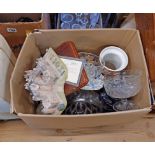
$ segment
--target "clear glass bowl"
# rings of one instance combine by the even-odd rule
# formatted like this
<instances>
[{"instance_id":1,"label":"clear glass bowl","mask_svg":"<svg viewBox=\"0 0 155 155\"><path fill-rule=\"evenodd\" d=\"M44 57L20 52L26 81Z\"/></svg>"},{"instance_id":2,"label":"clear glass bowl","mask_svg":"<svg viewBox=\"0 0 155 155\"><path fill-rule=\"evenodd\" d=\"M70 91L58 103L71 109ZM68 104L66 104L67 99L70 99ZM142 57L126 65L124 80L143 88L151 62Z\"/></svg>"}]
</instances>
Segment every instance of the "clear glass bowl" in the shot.
<instances>
[{"instance_id":1,"label":"clear glass bowl","mask_svg":"<svg viewBox=\"0 0 155 155\"><path fill-rule=\"evenodd\" d=\"M113 109L116 111L124 111L138 109L138 106L134 104L135 103L131 100L123 99L117 102L113 105Z\"/></svg>"},{"instance_id":2,"label":"clear glass bowl","mask_svg":"<svg viewBox=\"0 0 155 155\"><path fill-rule=\"evenodd\" d=\"M117 98L129 98L134 96L140 91L141 87L141 75L142 75L141 71L133 70L127 70L129 71L119 72L121 73L116 73L112 75L105 75L104 78L104 85L106 92L110 97Z\"/></svg>"}]
</instances>

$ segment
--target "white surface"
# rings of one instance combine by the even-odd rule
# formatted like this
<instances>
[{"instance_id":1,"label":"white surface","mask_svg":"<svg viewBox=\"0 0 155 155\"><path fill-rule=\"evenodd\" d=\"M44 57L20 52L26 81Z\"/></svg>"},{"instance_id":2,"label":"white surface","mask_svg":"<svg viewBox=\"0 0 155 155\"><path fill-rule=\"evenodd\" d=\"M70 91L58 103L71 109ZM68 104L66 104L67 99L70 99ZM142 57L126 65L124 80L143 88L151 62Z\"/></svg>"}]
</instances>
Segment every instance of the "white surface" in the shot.
<instances>
[{"instance_id":1,"label":"white surface","mask_svg":"<svg viewBox=\"0 0 155 155\"><path fill-rule=\"evenodd\" d=\"M79 61L65 58L61 58L61 59L64 63L66 66L68 70L68 77L66 81L69 82L76 84L78 83L80 74L81 73L82 61Z\"/></svg>"},{"instance_id":2,"label":"white surface","mask_svg":"<svg viewBox=\"0 0 155 155\"><path fill-rule=\"evenodd\" d=\"M55 13L56 12L61 12L66 13L71 12L80 13L78 12L88 13L92 13L102 12L107 13L113 12L121 13L123 12L138 13L144 12L151 13L155 11L154 5L155 7L155 1L153 0L148 0L150 1L144 0L117 0L98 0L94 1L86 0L66 0L68 1L60 0L11 0L1 0L1 3L0 8L1 12L12 13L27 13L33 13L40 12L44 13L51 12Z\"/></svg>"}]
</instances>

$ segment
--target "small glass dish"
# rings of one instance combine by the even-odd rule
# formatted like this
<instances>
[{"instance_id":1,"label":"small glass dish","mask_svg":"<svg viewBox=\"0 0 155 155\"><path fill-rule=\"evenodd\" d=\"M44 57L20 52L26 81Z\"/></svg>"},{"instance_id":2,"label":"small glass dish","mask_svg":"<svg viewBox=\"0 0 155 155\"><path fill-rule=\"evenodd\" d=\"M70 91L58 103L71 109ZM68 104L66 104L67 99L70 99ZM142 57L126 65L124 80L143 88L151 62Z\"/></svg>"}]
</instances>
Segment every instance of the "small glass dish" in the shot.
<instances>
[{"instance_id":1,"label":"small glass dish","mask_svg":"<svg viewBox=\"0 0 155 155\"><path fill-rule=\"evenodd\" d=\"M110 75L104 75L104 84L105 90L108 95L113 98L129 98L134 96L140 91L141 87L141 78L142 72L138 70L125 70L127 71L120 72Z\"/></svg>"},{"instance_id":2,"label":"small glass dish","mask_svg":"<svg viewBox=\"0 0 155 155\"><path fill-rule=\"evenodd\" d=\"M74 18L74 16L72 14L68 13L62 13L61 16L61 21L64 22L72 22Z\"/></svg>"},{"instance_id":3,"label":"small glass dish","mask_svg":"<svg viewBox=\"0 0 155 155\"><path fill-rule=\"evenodd\" d=\"M80 24L73 24L72 27L72 29L81 29L82 28Z\"/></svg>"},{"instance_id":4,"label":"small glass dish","mask_svg":"<svg viewBox=\"0 0 155 155\"><path fill-rule=\"evenodd\" d=\"M116 111L124 111L138 109L138 106L135 105L132 100L123 99L117 102L113 105L113 109Z\"/></svg>"},{"instance_id":5,"label":"small glass dish","mask_svg":"<svg viewBox=\"0 0 155 155\"><path fill-rule=\"evenodd\" d=\"M70 29L70 24L68 23L62 22L61 25L61 29Z\"/></svg>"},{"instance_id":6,"label":"small glass dish","mask_svg":"<svg viewBox=\"0 0 155 155\"><path fill-rule=\"evenodd\" d=\"M89 81L87 85L82 88L82 89L87 90L98 90L102 88L103 86L103 82L104 82L103 80L102 69L100 65L99 58L97 55L90 53L84 52L80 52L79 55L80 59L82 59L84 63L84 68L86 71L87 75L89 79Z\"/></svg>"},{"instance_id":7,"label":"small glass dish","mask_svg":"<svg viewBox=\"0 0 155 155\"><path fill-rule=\"evenodd\" d=\"M134 104L133 100L127 99L133 97L138 94L141 89L142 85L141 76L142 78L142 72L139 70L125 70L127 71L118 72L111 74L104 75L104 87L107 94L109 96L113 98L116 98L121 99L113 104L113 109L116 111L124 111L138 109L138 106Z\"/></svg>"}]
</instances>

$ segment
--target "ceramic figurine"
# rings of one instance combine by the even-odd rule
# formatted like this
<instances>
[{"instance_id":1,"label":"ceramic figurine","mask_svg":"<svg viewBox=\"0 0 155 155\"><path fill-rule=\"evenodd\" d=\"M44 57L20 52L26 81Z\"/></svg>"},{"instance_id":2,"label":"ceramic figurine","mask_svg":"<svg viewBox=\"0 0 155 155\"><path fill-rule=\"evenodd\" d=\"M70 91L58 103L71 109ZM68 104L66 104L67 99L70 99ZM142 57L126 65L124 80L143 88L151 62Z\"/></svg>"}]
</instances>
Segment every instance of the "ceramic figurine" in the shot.
<instances>
[{"instance_id":1,"label":"ceramic figurine","mask_svg":"<svg viewBox=\"0 0 155 155\"><path fill-rule=\"evenodd\" d=\"M37 108L36 112L42 114L53 114L57 115L62 113L65 108L67 104L66 98L64 94L64 84L67 78L67 69L65 65L55 52L54 52L52 48L49 48L44 56L38 59L37 58L37 63L36 67L32 70L26 71L26 75L25 76L26 80L25 89L29 90L33 101L40 101L40 103Z\"/></svg>"}]
</instances>

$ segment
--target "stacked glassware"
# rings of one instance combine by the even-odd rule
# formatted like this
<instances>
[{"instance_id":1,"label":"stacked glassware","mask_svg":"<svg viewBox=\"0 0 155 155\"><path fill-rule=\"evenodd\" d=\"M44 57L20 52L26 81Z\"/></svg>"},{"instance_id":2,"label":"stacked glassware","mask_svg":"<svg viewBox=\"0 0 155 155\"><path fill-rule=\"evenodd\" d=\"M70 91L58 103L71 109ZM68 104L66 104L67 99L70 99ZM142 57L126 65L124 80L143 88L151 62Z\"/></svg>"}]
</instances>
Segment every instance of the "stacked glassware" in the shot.
<instances>
[{"instance_id":1,"label":"stacked glassware","mask_svg":"<svg viewBox=\"0 0 155 155\"><path fill-rule=\"evenodd\" d=\"M61 13L60 16L60 28L63 29L85 29L89 28L91 29L98 28L102 28L102 24L101 23L103 22L100 22L101 16L101 14L99 13Z\"/></svg>"},{"instance_id":2,"label":"stacked glassware","mask_svg":"<svg viewBox=\"0 0 155 155\"><path fill-rule=\"evenodd\" d=\"M137 70L126 70L126 71L115 73L117 74L111 75L105 75L104 78L104 87L107 94L109 96L112 98L120 99L117 101L112 105L114 110L117 111L122 111L136 109L138 108L130 98L136 96L139 92L140 91L142 86L141 83L141 75L142 75L141 71Z\"/></svg>"}]
</instances>

